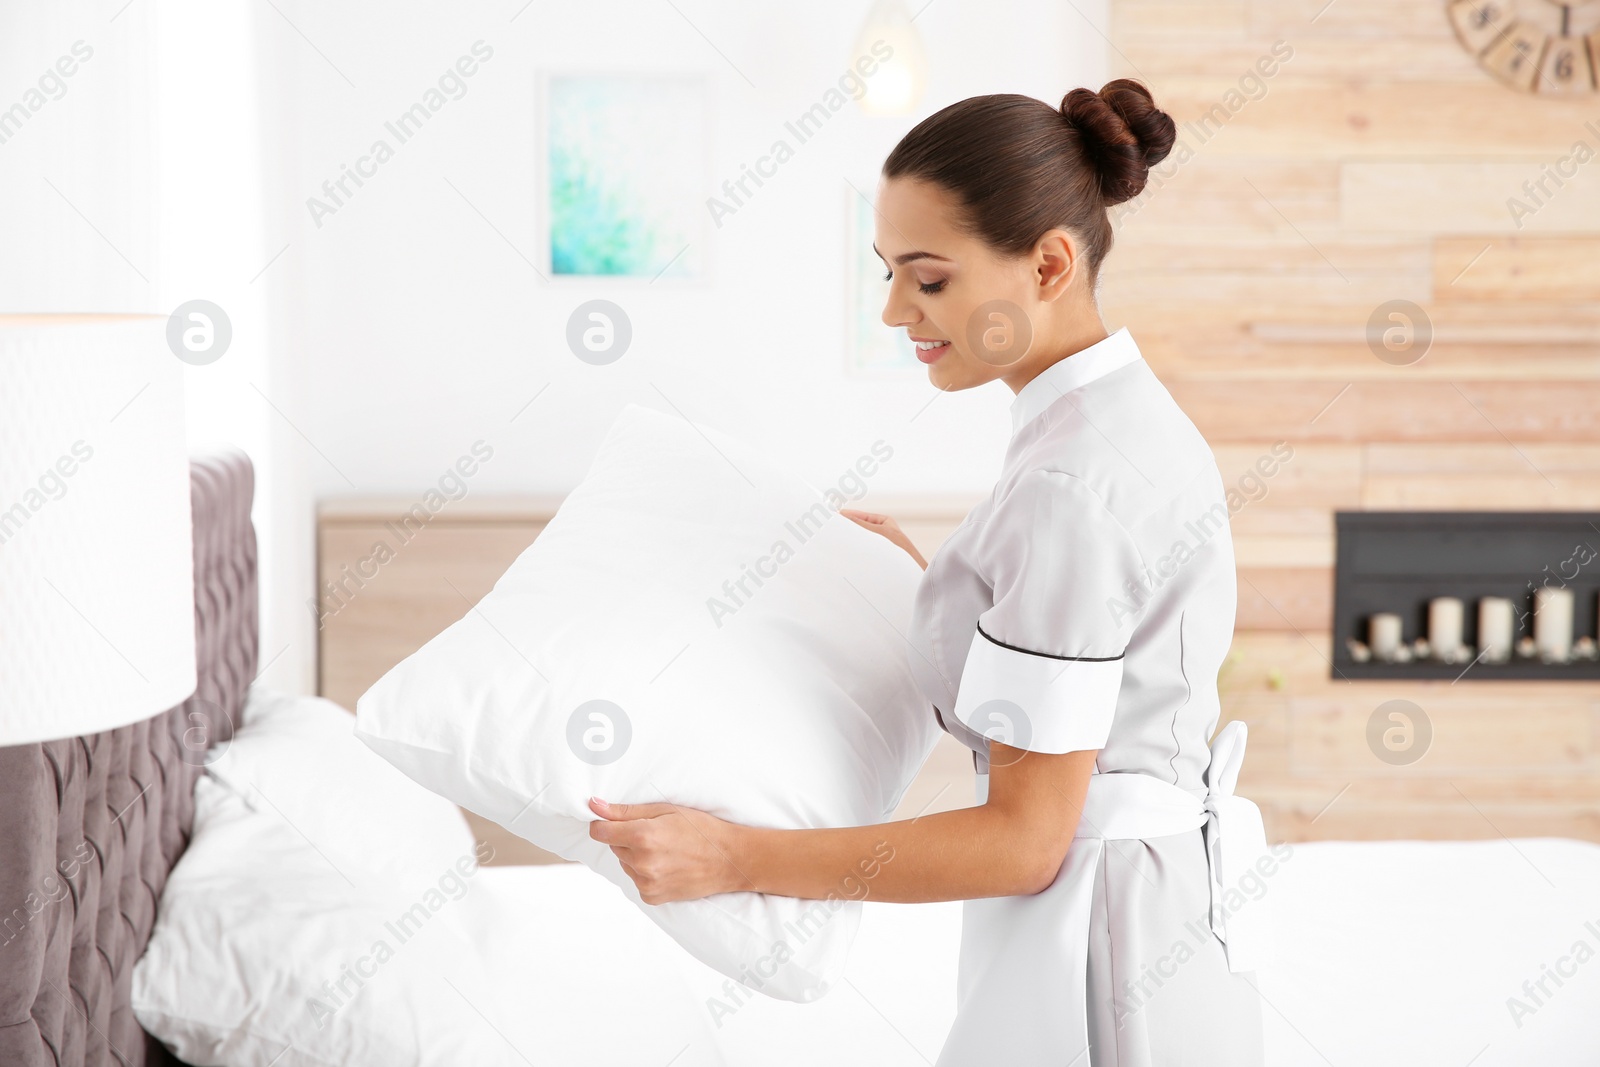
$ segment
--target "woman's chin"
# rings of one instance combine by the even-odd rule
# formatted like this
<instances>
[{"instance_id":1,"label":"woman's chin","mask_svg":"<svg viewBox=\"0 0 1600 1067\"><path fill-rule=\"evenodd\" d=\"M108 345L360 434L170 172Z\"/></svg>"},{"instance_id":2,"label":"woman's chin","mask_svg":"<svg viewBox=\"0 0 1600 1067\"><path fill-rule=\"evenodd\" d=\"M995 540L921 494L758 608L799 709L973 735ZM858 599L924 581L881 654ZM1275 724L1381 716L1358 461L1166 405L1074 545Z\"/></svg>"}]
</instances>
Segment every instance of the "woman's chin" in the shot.
<instances>
[{"instance_id":1,"label":"woman's chin","mask_svg":"<svg viewBox=\"0 0 1600 1067\"><path fill-rule=\"evenodd\" d=\"M931 385L942 391L957 391L978 384L970 380L970 375L963 374L960 365L948 354L928 367L928 379Z\"/></svg>"}]
</instances>

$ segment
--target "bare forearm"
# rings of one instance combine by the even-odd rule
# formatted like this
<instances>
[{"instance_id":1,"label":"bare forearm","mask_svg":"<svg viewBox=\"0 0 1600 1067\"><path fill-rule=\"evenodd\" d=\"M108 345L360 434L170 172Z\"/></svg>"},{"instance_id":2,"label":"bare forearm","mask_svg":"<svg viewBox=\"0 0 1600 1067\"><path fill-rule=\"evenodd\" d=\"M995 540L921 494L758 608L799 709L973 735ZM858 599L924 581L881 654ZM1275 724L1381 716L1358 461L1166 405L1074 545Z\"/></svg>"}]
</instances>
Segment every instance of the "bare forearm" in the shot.
<instances>
[{"instance_id":1,"label":"bare forearm","mask_svg":"<svg viewBox=\"0 0 1600 1067\"><path fill-rule=\"evenodd\" d=\"M589 806L600 819L590 824L590 837L610 846L648 905L743 890L817 900L832 898L922 902L1030 894L1043 890L1054 880L1074 835L1097 753L1089 750L1055 754L1032 753L990 741L988 798L984 805L873 826L803 830L762 829L734 823L701 811L664 802L616 804L592 797Z\"/></svg>"},{"instance_id":2,"label":"bare forearm","mask_svg":"<svg viewBox=\"0 0 1600 1067\"><path fill-rule=\"evenodd\" d=\"M872 826L809 830L785 830L739 827L731 844L729 857L757 892L819 900L832 896L893 902L927 902L1034 893L1045 887L1054 876L1049 857L1058 843L1062 852L1074 828L1040 825L996 807L985 805Z\"/></svg>"}]
</instances>

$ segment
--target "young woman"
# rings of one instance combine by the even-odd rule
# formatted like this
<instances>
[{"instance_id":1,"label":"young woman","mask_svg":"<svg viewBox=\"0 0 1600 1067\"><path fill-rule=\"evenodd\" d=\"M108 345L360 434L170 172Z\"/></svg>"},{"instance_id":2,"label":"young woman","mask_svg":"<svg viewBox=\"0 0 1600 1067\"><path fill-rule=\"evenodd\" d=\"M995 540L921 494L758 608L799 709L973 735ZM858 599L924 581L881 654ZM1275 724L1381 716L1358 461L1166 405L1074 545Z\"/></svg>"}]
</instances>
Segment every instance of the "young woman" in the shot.
<instances>
[{"instance_id":1,"label":"young woman","mask_svg":"<svg viewBox=\"0 0 1600 1067\"><path fill-rule=\"evenodd\" d=\"M910 662L942 728L974 750L980 805L878 826L812 830L752 829L669 804L612 805L595 799L591 836L611 846L649 904L741 890L823 899L886 841L894 859L875 868L869 895L886 902L965 900L957 1014L940 1066L1249 1067L1262 1063L1260 1006L1250 970L1260 937L1240 901L1263 842L1259 810L1231 793L1243 750L1242 727L1230 727L1208 748L1220 711L1215 677L1233 636L1236 580L1223 482L1208 445L1149 368L1126 327L1108 335L1096 307L1096 278L1113 239L1106 208L1136 196L1175 142L1175 125L1137 81L1115 80L1099 92L1075 88L1057 108L1021 95L993 95L962 100L916 125L886 159L878 192L875 249L890 270L884 323L909 332L936 388L956 391L1000 379L1013 391L1012 434L996 487L927 563L891 518L856 511L846 515L904 548L926 571L915 606Z\"/></svg>"}]
</instances>

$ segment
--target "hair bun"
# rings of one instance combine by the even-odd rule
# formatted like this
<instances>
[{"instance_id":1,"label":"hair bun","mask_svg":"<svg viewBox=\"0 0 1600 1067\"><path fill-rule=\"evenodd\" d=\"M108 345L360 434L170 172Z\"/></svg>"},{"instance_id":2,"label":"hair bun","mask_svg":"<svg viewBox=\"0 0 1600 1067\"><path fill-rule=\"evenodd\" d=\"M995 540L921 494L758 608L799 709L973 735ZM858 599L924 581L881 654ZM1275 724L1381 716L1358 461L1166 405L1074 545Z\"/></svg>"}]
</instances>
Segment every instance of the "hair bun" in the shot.
<instances>
[{"instance_id":1,"label":"hair bun","mask_svg":"<svg viewBox=\"0 0 1600 1067\"><path fill-rule=\"evenodd\" d=\"M1085 156L1099 175L1102 200L1109 206L1132 199L1144 191L1150 168L1168 157L1176 140L1176 125L1169 115L1157 108L1147 87L1133 79L1118 79L1107 83L1098 93L1083 87L1071 90L1062 100L1059 113L1078 131Z\"/></svg>"}]
</instances>

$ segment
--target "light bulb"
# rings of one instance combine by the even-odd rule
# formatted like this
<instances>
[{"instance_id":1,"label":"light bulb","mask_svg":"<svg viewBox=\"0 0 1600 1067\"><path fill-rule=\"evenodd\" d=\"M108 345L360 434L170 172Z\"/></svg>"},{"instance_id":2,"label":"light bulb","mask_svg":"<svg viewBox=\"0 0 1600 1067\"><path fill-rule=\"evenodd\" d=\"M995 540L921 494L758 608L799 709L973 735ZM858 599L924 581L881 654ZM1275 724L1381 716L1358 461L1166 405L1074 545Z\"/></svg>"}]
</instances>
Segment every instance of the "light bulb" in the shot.
<instances>
[{"instance_id":1,"label":"light bulb","mask_svg":"<svg viewBox=\"0 0 1600 1067\"><path fill-rule=\"evenodd\" d=\"M873 74L864 77L866 92L856 101L863 113L876 116L904 115L914 111L925 92L927 60L921 37L912 22L911 16L901 0L878 0L869 12L858 37L851 59L852 66L861 57L875 57L883 51L882 44L874 51L874 45L880 41L892 50L888 60L879 60Z\"/></svg>"}]
</instances>

